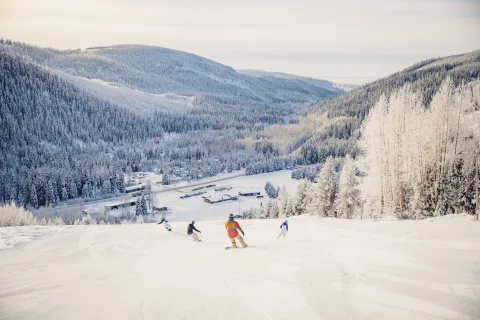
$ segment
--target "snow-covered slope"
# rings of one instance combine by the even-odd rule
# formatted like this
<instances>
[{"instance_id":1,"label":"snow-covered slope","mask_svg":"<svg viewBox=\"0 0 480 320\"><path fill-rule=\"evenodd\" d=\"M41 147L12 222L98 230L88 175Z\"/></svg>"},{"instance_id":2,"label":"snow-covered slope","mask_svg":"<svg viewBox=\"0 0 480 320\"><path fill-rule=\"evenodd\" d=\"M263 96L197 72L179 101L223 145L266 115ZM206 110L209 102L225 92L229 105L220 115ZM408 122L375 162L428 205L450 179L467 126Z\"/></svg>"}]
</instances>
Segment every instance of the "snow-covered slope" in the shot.
<instances>
[{"instance_id":1,"label":"snow-covered slope","mask_svg":"<svg viewBox=\"0 0 480 320\"><path fill-rule=\"evenodd\" d=\"M239 221L245 232L245 240L252 248L225 251L224 247L229 245L223 221L201 222L197 223L203 243L195 243L185 235L187 223L172 223L173 233L157 225L76 226L32 242L24 247L0 251L0 318L5 320L20 319L56 320L73 319L145 319L226 319L230 320L243 319L275 320L288 319L478 319L480 308L478 301L480 286L478 263L480 255L480 224L466 216L450 216L422 221L372 221L321 219L302 217L290 219L290 234L285 238L276 240L281 220L253 220Z\"/></svg>"},{"instance_id":2,"label":"snow-covered slope","mask_svg":"<svg viewBox=\"0 0 480 320\"><path fill-rule=\"evenodd\" d=\"M52 69L56 74L72 83L78 87L117 106L133 110L139 113L147 114L155 111L172 112L184 111L188 108L193 106L193 97L180 96L173 93L167 94L155 94L137 90L115 83L111 83L96 79L90 79L69 74L59 70Z\"/></svg>"},{"instance_id":3,"label":"snow-covered slope","mask_svg":"<svg viewBox=\"0 0 480 320\"><path fill-rule=\"evenodd\" d=\"M84 78L98 80L109 83L116 83L128 88L155 94L175 94L181 96L195 97L196 104L206 103L215 104L215 103L239 105L248 103L269 104L303 104L334 97L343 92L327 81L314 84L301 78L260 77L247 75L237 72L232 68L193 54L165 48L139 45L121 45L106 47L91 48L84 50L59 51L51 49L34 47L19 43L4 42L0 45L40 65L60 70L67 74ZM99 98L105 98L100 93Z\"/></svg>"}]
</instances>

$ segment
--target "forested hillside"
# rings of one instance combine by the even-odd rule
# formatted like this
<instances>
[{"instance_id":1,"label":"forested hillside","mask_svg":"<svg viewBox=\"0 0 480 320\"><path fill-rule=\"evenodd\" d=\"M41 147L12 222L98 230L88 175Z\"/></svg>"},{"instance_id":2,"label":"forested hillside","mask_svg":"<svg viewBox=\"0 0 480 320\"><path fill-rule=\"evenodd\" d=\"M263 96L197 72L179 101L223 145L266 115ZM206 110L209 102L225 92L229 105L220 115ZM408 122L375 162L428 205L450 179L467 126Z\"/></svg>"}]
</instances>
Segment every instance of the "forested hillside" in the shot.
<instances>
[{"instance_id":1,"label":"forested hillside","mask_svg":"<svg viewBox=\"0 0 480 320\"><path fill-rule=\"evenodd\" d=\"M447 77L451 78L455 86L477 79L480 71L480 50L467 54L424 61L392 75L354 89L346 94L327 101L321 101L310 109L307 117L299 118L297 123L290 124L286 126L273 126L252 135L251 140L269 143L281 153L306 164L311 163L324 162L328 156L341 157L348 153L355 157L358 150L356 142L360 136L360 125L371 109L384 93L387 97L395 90L408 83L412 84L412 90L419 93L423 103L428 106L433 95Z\"/></svg>"},{"instance_id":2,"label":"forested hillside","mask_svg":"<svg viewBox=\"0 0 480 320\"><path fill-rule=\"evenodd\" d=\"M36 63L63 71L69 74L90 79L99 79L106 82L119 84L133 89L155 94L163 94L172 93L185 96L194 96L196 105L227 105L231 107L240 108L249 105L260 108L278 104L288 106L309 103L320 99L331 98L343 92L328 81L319 81L315 83L301 78L294 78L288 79L269 76L251 76L236 72L234 69L193 54L159 47L145 46L124 45L64 51L34 47L26 44L4 40L3 45L12 51L18 53Z\"/></svg>"},{"instance_id":3,"label":"forested hillside","mask_svg":"<svg viewBox=\"0 0 480 320\"><path fill-rule=\"evenodd\" d=\"M23 58L0 48L0 126L2 134L0 138L1 155L0 160L0 200L17 202L35 207L78 198L93 198L106 196L123 191L123 174L129 165L134 171L158 168L167 173L178 172L188 180L243 168L250 161L261 161L266 159L265 155L236 141L249 133L248 127L255 122L252 116L233 115L227 122L211 113L195 110L182 114L166 114L158 113L150 117L143 117L110 104L75 87L35 64L25 62Z\"/></svg>"}]
</instances>

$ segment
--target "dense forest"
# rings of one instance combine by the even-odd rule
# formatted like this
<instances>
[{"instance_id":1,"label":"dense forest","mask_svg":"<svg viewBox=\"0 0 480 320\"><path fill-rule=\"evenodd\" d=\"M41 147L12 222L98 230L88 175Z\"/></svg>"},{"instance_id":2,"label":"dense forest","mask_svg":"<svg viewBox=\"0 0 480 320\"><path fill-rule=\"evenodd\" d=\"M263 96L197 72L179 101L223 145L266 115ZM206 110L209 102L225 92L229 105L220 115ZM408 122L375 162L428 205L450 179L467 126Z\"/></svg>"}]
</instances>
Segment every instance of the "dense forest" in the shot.
<instances>
[{"instance_id":1,"label":"dense forest","mask_svg":"<svg viewBox=\"0 0 480 320\"><path fill-rule=\"evenodd\" d=\"M127 167L137 170L158 170L170 176L189 180L247 168L254 168L263 163L262 171L283 169L287 164L286 160L271 159L272 153L264 148L247 146L240 141L254 130L260 130L266 125L283 122L294 111L290 106L272 104L267 107L251 104L234 106L222 103L210 104L204 102L181 112L165 112L156 110L153 114L141 115L125 108L121 108L72 84L49 70L38 65L31 59L7 46L0 46L0 89L0 103L1 109L0 126L2 130L0 166L5 169L0 172L0 201L17 203L35 208L46 205L54 205L60 202L107 197L124 191L124 173ZM51 51L25 46L30 50L36 50L34 56L49 55ZM248 169L249 173L255 173L255 169Z\"/></svg>"},{"instance_id":2,"label":"dense forest","mask_svg":"<svg viewBox=\"0 0 480 320\"><path fill-rule=\"evenodd\" d=\"M384 92L388 97L397 88L409 82L411 90L419 95L425 107L429 106L433 96L447 76L454 87L478 77L480 66L480 51L464 55L422 62L384 79L359 87L343 95L332 83L301 78L286 79L265 75L250 76L198 56L161 48L150 47L122 46L69 51L39 48L6 40L0 40L0 108L0 126L2 133L0 140L0 201L16 203L33 208L60 203L108 197L124 192L124 176L127 168L137 171L157 171L186 181L243 169L248 174L256 174L304 165L310 166L295 169L291 176L316 182L326 160L332 157L334 170L339 173L345 154L358 159L364 133L360 127ZM178 86L175 93L193 94L189 106L179 110L162 108L143 114L134 108L122 107L70 81L56 72L52 68L87 78L98 77L105 81L115 81L136 90L163 93ZM308 108L309 101L321 101Z\"/></svg>"}]
</instances>

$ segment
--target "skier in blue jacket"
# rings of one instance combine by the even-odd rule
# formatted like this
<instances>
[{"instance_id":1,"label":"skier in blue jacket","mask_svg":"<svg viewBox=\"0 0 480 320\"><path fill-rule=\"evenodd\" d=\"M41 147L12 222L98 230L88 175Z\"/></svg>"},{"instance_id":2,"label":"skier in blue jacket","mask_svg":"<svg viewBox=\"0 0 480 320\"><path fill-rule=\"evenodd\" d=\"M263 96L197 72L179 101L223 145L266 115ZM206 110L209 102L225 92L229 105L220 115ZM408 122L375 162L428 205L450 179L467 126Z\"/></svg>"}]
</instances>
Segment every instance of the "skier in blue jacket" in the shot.
<instances>
[{"instance_id":1,"label":"skier in blue jacket","mask_svg":"<svg viewBox=\"0 0 480 320\"><path fill-rule=\"evenodd\" d=\"M280 227L281 231L279 235L278 234L277 239L283 236L284 237L285 237L288 231L288 219L286 219L281 225Z\"/></svg>"}]
</instances>

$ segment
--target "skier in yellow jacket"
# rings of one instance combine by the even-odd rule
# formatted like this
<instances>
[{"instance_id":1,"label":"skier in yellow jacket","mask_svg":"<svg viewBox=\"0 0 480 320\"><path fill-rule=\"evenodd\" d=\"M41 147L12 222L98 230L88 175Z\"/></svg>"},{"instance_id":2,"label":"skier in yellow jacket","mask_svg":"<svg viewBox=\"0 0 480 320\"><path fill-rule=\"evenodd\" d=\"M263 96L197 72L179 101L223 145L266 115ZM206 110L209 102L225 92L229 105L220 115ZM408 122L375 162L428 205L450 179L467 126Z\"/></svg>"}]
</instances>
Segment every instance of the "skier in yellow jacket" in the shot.
<instances>
[{"instance_id":1,"label":"skier in yellow jacket","mask_svg":"<svg viewBox=\"0 0 480 320\"><path fill-rule=\"evenodd\" d=\"M228 236L231 240L233 248L237 248L236 239L238 239L244 249L247 245L244 241L242 237L238 232L237 230L239 230L244 236L244 232L238 223L238 222L234 221L234 217L231 213L228 220L225 224L225 228L227 229Z\"/></svg>"}]
</instances>

